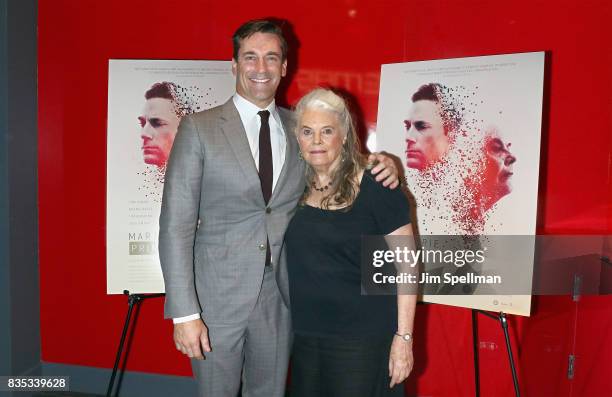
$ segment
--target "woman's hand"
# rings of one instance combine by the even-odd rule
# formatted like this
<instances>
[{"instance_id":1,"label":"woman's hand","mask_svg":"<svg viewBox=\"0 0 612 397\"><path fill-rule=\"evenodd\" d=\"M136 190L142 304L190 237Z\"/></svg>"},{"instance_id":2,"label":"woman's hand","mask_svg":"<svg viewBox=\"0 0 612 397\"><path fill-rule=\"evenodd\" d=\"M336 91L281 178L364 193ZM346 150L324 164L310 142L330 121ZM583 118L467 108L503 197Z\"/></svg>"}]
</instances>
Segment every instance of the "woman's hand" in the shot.
<instances>
[{"instance_id":1,"label":"woman's hand","mask_svg":"<svg viewBox=\"0 0 612 397\"><path fill-rule=\"evenodd\" d=\"M389 364L390 388L404 381L409 375L412 370L414 362L412 348L413 340L406 341L397 336L394 336L391 347L390 352Z\"/></svg>"}]
</instances>

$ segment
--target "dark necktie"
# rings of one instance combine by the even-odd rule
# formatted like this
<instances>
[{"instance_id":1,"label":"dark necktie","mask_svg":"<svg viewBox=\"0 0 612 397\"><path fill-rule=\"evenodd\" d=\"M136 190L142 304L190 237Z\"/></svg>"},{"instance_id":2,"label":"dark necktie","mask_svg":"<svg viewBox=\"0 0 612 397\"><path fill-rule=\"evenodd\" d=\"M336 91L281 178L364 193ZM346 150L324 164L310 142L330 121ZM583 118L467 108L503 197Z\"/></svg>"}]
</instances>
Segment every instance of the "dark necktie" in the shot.
<instances>
[{"instance_id":1,"label":"dark necktie","mask_svg":"<svg viewBox=\"0 0 612 397\"><path fill-rule=\"evenodd\" d=\"M266 110L258 111L258 114L261 118L261 125L259 133L259 171L260 183L265 203L267 205L270 199L272 193L273 173L272 152L271 148L269 120L270 112ZM269 242L267 239L266 246L266 255L265 266L271 266L271 252Z\"/></svg>"},{"instance_id":2,"label":"dark necktie","mask_svg":"<svg viewBox=\"0 0 612 397\"><path fill-rule=\"evenodd\" d=\"M272 194L273 174L272 152L271 148L269 120L270 112L266 110L263 110L257 113L261 118L261 125L259 133L259 174L261 187L265 203L268 204L270 198Z\"/></svg>"}]
</instances>

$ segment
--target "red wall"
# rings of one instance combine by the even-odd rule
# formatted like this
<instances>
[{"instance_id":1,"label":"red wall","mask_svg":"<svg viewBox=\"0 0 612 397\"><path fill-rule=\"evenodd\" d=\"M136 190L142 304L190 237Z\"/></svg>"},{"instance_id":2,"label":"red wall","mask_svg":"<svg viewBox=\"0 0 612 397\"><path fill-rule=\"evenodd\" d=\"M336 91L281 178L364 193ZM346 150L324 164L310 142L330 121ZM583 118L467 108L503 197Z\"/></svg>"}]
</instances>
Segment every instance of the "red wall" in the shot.
<instances>
[{"instance_id":1,"label":"red wall","mask_svg":"<svg viewBox=\"0 0 612 397\"><path fill-rule=\"evenodd\" d=\"M292 59L294 73L283 99L289 105L315 84L326 83L345 87L356 96L368 124L376 121L379 70L381 63L547 50L544 127L542 146L539 233L611 233L612 57L609 41L612 36L612 3L608 1L517 1L513 2L432 0L393 1L319 0L296 2L272 0L258 3L191 0L99 1L56 0L39 2L39 176L42 357L44 361L110 368L112 364L126 308L125 297L105 295L105 160L108 58L156 59L230 59L232 31L246 19L273 15L290 21L301 46ZM522 385L529 395L612 395L612 363L612 299L597 296L575 304L567 297L534 299L533 318L511 320ZM473 395L470 316L468 310L437 306L420 307L417 317L417 366L408 390L421 395ZM158 299L143 304L127 369L165 374L190 375L188 361L176 352L171 341L171 323L162 319L162 302ZM479 331L483 396L509 396L512 391L503 342L497 324L481 317ZM564 378L569 351L581 353L576 379L571 382Z\"/></svg>"}]
</instances>

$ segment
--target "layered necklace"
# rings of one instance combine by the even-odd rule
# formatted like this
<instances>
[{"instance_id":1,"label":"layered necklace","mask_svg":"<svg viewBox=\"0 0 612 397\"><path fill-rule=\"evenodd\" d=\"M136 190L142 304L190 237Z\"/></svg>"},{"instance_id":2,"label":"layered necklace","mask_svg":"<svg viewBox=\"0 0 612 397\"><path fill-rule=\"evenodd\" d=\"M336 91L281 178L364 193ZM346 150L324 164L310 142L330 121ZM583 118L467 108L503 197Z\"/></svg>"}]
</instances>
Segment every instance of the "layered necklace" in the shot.
<instances>
[{"instance_id":1,"label":"layered necklace","mask_svg":"<svg viewBox=\"0 0 612 397\"><path fill-rule=\"evenodd\" d=\"M313 180L311 183L312 188L317 191L322 192L326 192L324 191L328 190L332 183L332 181L330 181L325 185L320 187L320 188L316 186L316 182Z\"/></svg>"}]
</instances>

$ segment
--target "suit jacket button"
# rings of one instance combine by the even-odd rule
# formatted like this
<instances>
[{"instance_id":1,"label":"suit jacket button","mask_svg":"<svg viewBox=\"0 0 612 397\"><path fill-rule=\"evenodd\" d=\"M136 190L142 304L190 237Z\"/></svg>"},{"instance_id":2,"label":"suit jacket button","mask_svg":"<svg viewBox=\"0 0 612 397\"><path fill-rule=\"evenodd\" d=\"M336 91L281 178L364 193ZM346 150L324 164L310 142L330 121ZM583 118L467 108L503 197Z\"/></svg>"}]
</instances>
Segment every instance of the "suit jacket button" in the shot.
<instances>
[{"instance_id":1,"label":"suit jacket button","mask_svg":"<svg viewBox=\"0 0 612 397\"><path fill-rule=\"evenodd\" d=\"M260 250L262 251L266 250L266 245L264 244L260 244L259 247Z\"/></svg>"},{"instance_id":2,"label":"suit jacket button","mask_svg":"<svg viewBox=\"0 0 612 397\"><path fill-rule=\"evenodd\" d=\"M270 214L272 211L270 207L267 207L265 211L267 214Z\"/></svg>"}]
</instances>

